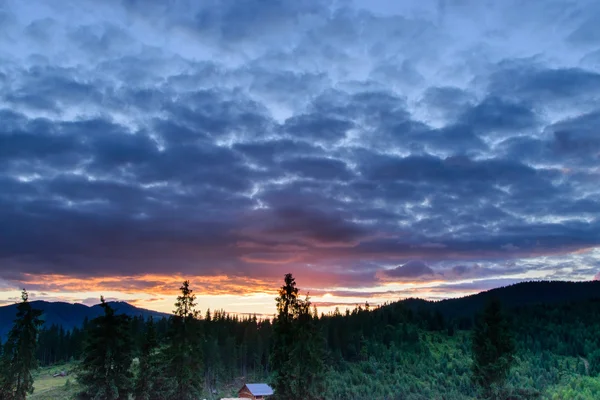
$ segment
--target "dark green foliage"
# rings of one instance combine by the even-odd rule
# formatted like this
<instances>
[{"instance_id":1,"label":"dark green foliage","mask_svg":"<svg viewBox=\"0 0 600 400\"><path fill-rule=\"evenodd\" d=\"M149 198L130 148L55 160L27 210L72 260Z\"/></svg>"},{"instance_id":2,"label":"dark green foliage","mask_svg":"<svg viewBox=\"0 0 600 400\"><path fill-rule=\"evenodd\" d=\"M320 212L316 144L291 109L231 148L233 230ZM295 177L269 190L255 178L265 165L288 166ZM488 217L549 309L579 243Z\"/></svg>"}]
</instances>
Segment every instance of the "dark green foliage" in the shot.
<instances>
[{"instance_id":1,"label":"dark green foliage","mask_svg":"<svg viewBox=\"0 0 600 400\"><path fill-rule=\"evenodd\" d=\"M500 302L493 298L486 307L482 315L477 318L472 334L473 366L472 364L473 381L483 389L483 395L487 398L494 396L494 391L502 389L507 378L514 360L514 354L515 348L514 341L508 320L502 311Z\"/></svg>"},{"instance_id":2,"label":"dark green foliage","mask_svg":"<svg viewBox=\"0 0 600 400\"><path fill-rule=\"evenodd\" d=\"M85 333L83 329L75 327L71 330L66 330L62 327L54 324L41 330L39 334L39 344L36 355L41 365L45 366L69 361L72 359L79 359L81 355Z\"/></svg>"},{"instance_id":3,"label":"dark green foliage","mask_svg":"<svg viewBox=\"0 0 600 400\"><path fill-rule=\"evenodd\" d=\"M132 351L131 337L129 330L130 317L123 314L117 315L110 305L101 298L101 306L104 310L104 315L91 320L87 329L87 338L78 375L78 381L85 387L81 397L97 400L127 400L132 388L132 375L131 371Z\"/></svg>"},{"instance_id":4,"label":"dark green foliage","mask_svg":"<svg viewBox=\"0 0 600 400\"><path fill-rule=\"evenodd\" d=\"M282 400L303 398L309 400L323 398L324 390L324 340L318 324L318 318L316 309L311 314L311 305L308 296L303 300L299 299L295 280L291 274L285 274L284 284L279 291L279 295L276 300L278 313L273 323L273 331L271 363L275 393L278 399Z\"/></svg>"},{"instance_id":5,"label":"dark green foliage","mask_svg":"<svg viewBox=\"0 0 600 400\"><path fill-rule=\"evenodd\" d=\"M559 385L552 387L548 390L548 394L546 398L553 400L562 400L566 399L571 400L593 400L600 399L600 379L587 377L575 376L571 376L567 378Z\"/></svg>"},{"instance_id":6,"label":"dark green foliage","mask_svg":"<svg viewBox=\"0 0 600 400\"><path fill-rule=\"evenodd\" d=\"M139 359L138 372L134 392L134 396L136 400L149 400L159 398L156 395L155 383L159 382L162 378L162 373L158 349L158 343L153 319L151 316L146 322L144 339L141 348Z\"/></svg>"},{"instance_id":7,"label":"dark green foliage","mask_svg":"<svg viewBox=\"0 0 600 400\"><path fill-rule=\"evenodd\" d=\"M273 376L273 384L274 390L278 398L284 400L293 398L293 392L290 383L293 378L292 351L294 344L294 329L293 325L294 313L298 308L298 291L295 280L290 273L285 275L285 284L279 289L279 297L276 298L278 315L273 322L273 328L272 349L270 363Z\"/></svg>"},{"instance_id":8,"label":"dark green foliage","mask_svg":"<svg viewBox=\"0 0 600 400\"><path fill-rule=\"evenodd\" d=\"M301 306L309 303L300 299L297 291L290 290L296 298L288 303L299 312L287 312L292 322L290 346L280 353L280 346L273 346L273 340L281 340L273 332L278 329L268 320L261 320L254 316L234 316L219 310L206 312L204 319L196 318L202 364L195 382L204 386L203 398L233 397L243 380L247 382L265 382L275 375L269 367L269 360L278 355L294 359L302 359L302 363L289 363L289 391L294 398L308 398L314 396L337 400L363 398L384 400L399 399L475 399L481 397L472 381L471 332L464 330L473 326L474 316L467 310L483 310L482 300L487 300L489 294L481 294L461 299L436 302L413 300L397 302L378 307L365 304L343 312L337 311L317 319L313 310L308 318ZM600 299L590 299L599 286L587 283L539 282L517 285L493 291L501 298L514 333L516 346L514 363L506 379L503 397L507 399L598 399L597 383L600 371ZM72 330L50 325L40 333L38 357L43 364L78 357L87 328ZM158 344L156 348L157 378L152 380L153 394L150 399L168 399L174 377L169 373L167 355L172 339L174 319L161 318L153 321ZM143 364L147 329L142 318L131 318L127 328L134 346L134 354ZM323 353L311 349L312 340L298 341L294 339L296 329L320 334ZM315 384L301 380L321 367L309 366L314 361L322 360L323 371L315 376L323 379ZM133 371L141 371L149 377L153 370L134 363ZM556 292L557 301L549 297L549 292ZM505 301L509 296L524 302Z\"/></svg>"},{"instance_id":9,"label":"dark green foliage","mask_svg":"<svg viewBox=\"0 0 600 400\"><path fill-rule=\"evenodd\" d=\"M583 302L567 302L557 305L542 304L534 306L522 307L510 311L515 323L514 328L518 338L518 347L535 351L550 351L561 355L577 357L581 356L590 360L590 374L600 373L600 363L596 362L596 352L600 347L600 302L600 298Z\"/></svg>"},{"instance_id":10,"label":"dark green foliage","mask_svg":"<svg viewBox=\"0 0 600 400\"><path fill-rule=\"evenodd\" d=\"M167 346L162 352L164 368L164 384L157 388L169 399L177 400L196 399L202 394L203 384L202 344L203 340L199 320L199 314L195 309L195 296L189 286L189 281L185 281L180 289L181 293L175 305L174 315L170 319L170 328L167 340Z\"/></svg>"},{"instance_id":11,"label":"dark green foliage","mask_svg":"<svg viewBox=\"0 0 600 400\"><path fill-rule=\"evenodd\" d=\"M22 302L18 304L17 309L18 311L13 326L3 347L0 359L0 399L7 400L25 400L28 394L33 393L33 379L31 371L37 368L37 360L35 354L39 329L42 324L41 315L41 311L32 308L28 300L28 295L27 291L23 290L22 295Z\"/></svg>"},{"instance_id":12,"label":"dark green foliage","mask_svg":"<svg viewBox=\"0 0 600 400\"><path fill-rule=\"evenodd\" d=\"M292 350L292 355L293 365L291 366L293 373L293 377L292 381L288 383L291 387L295 399L301 398L308 400L315 400L324 398L325 388L325 381L324 377L325 367L324 363L325 353L325 342L318 323L318 317L316 308L311 312L311 305L308 296L303 300L298 302L298 309L294 329L294 344Z\"/></svg>"},{"instance_id":13,"label":"dark green foliage","mask_svg":"<svg viewBox=\"0 0 600 400\"><path fill-rule=\"evenodd\" d=\"M471 329L474 320L474 316L481 312L489 301L493 298L498 298L506 309L543 305L549 306L571 302L583 302L598 298L600 293L600 281L576 282L552 281L538 281L534 282L524 282L483 292L465 297L434 302L420 299L406 299L401 302L414 312L423 311L426 323L431 323L434 312L439 311L446 320L456 320L458 329Z\"/></svg>"}]
</instances>

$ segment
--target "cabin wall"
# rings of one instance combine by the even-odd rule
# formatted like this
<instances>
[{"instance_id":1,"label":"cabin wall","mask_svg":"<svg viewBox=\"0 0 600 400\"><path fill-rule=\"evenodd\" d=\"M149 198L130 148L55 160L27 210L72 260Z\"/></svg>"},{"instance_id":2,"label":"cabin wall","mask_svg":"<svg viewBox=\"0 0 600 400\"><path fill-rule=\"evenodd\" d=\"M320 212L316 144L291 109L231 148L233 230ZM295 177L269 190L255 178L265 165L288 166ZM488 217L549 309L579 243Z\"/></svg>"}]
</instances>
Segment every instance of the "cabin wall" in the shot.
<instances>
[{"instance_id":1,"label":"cabin wall","mask_svg":"<svg viewBox=\"0 0 600 400\"><path fill-rule=\"evenodd\" d=\"M251 399L256 400L256 399L247 388L242 388L238 393L238 397L243 398ZM261 396L260 398L262 398Z\"/></svg>"}]
</instances>

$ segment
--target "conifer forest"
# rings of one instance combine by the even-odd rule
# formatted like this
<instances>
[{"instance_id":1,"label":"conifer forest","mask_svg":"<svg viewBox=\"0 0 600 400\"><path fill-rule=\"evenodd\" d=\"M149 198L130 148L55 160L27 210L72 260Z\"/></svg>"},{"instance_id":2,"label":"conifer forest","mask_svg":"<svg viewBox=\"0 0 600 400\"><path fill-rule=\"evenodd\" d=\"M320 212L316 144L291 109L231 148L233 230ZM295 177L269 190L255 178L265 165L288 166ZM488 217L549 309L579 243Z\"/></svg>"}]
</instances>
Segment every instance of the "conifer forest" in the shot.
<instances>
[{"instance_id":1,"label":"conifer forest","mask_svg":"<svg viewBox=\"0 0 600 400\"><path fill-rule=\"evenodd\" d=\"M69 376L66 386L54 389L47 398L84 399L215 399L234 396L244 382L268 382L275 391L273 399L390 399L597 399L600 392L600 307L598 283L540 282L523 283L460 299L437 302L409 299L374 307L366 303L347 310L320 314L298 287L293 276L287 273L275 301L278 313L271 319L254 316L235 316L219 310L198 311L193 289L187 281L183 283L172 316L156 318L116 313L110 303L101 298L103 314L71 329L55 325L46 326L40 311L33 308L24 290L11 330L2 341L0 398L4 400L36 398L36 376L45 369L55 366L66 369ZM564 293L551 301L543 300L544 294L559 289Z\"/></svg>"}]
</instances>

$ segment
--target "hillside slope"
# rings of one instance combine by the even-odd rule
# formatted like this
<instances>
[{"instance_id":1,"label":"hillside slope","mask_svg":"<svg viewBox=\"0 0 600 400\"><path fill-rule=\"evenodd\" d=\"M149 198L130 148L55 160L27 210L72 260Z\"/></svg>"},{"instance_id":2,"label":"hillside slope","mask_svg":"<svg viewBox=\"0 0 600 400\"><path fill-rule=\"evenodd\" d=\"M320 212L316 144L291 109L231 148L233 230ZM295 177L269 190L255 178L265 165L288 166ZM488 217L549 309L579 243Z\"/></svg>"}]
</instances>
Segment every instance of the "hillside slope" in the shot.
<instances>
[{"instance_id":1,"label":"hillside slope","mask_svg":"<svg viewBox=\"0 0 600 400\"><path fill-rule=\"evenodd\" d=\"M420 299L407 299L399 302L415 312L422 310L430 312L439 312L447 319L471 319L480 311L491 298L498 298L506 309L511 309L542 304L549 305L563 303L570 303L596 299L600 299L600 281L571 282L561 281L530 281L493 289L465 297L438 301L428 301Z\"/></svg>"},{"instance_id":2,"label":"hillside slope","mask_svg":"<svg viewBox=\"0 0 600 400\"><path fill-rule=\"evenodd\" d=\"M102 314L103 311L100 305L88 306L76 303L76 304L61 302L33 301L31 303L33 308L42 310L45 325L49 326L54 324L59 325L68 330L76 326L81 326L85 318L92 319ZM115 309L117 313L123 313L130 316L138 316L160 318L170 316L168 314L146 309L136 307L125 302L108 302ZM5 336L11 328L17 312L17 304L13 304L6 306L0 307L0 338Z\"/></svg>"}]
</instances>

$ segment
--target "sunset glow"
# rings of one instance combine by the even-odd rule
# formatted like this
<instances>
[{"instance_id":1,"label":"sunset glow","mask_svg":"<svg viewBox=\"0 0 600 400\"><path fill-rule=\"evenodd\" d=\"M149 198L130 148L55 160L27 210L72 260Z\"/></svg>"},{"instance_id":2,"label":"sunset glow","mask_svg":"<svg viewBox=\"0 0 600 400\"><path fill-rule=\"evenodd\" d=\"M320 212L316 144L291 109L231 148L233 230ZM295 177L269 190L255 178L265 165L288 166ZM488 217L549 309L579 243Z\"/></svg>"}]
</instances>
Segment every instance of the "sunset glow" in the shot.
<instances>
[{"instance_id":1,"label":"sunset glow","mask_svg":"<svg viewBox=\"0 0 600 400\"><path fill-rule=\"evenodd\" d=\"M276 293L285 273L293 273L299 286L324 313L368 302L374 306L410 296L437 299L461 296L526 280L600 280L600 60L595 23L600 16L599 2L435 1L244 1L6 1L0 2L0 305L17 301L23 287L36 299L97 304L100 296L170 313L181 283L189 278L203 314L208 308L240 313L274 314Z\"/></svg>"}]
</instances>

